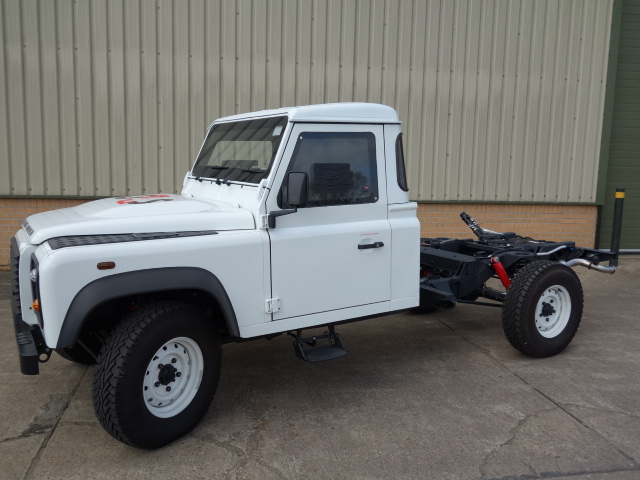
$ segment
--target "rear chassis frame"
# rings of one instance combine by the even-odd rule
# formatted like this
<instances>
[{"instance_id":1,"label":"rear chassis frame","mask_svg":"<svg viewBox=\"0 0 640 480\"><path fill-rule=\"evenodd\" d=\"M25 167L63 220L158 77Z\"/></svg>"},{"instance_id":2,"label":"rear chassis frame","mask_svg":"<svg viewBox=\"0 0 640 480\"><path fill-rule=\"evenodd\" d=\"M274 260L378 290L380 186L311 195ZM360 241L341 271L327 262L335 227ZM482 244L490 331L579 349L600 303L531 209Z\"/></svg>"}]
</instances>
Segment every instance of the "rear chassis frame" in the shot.
<instances>
[{"instance_id":1,"label":"rear chassis frame","mask_svg":"<svg viewBox=\"0 0 640 480\"><path fill-rule=\"evenodd\" d=\"M571 265L571 260L580 259L589 262L584 266L597 266L600 262L615 260L618 254L576 246L574 242L554 242L534 239L517 235L513 233L495 234L489 235L478 234L479 239L422 238L420 250L420 307L453 307L457 303L471 303L479 305L501 307L506 297L510 282L522 267L532 262L547 260L567 263ZM486 282L493 278L499 278L499 273L502 268L508 277L503 276L502 283L506 291L500 291L486 286ZM499 303L479 302L475 300L482 297Z\"/></svg>"}]
</instances>

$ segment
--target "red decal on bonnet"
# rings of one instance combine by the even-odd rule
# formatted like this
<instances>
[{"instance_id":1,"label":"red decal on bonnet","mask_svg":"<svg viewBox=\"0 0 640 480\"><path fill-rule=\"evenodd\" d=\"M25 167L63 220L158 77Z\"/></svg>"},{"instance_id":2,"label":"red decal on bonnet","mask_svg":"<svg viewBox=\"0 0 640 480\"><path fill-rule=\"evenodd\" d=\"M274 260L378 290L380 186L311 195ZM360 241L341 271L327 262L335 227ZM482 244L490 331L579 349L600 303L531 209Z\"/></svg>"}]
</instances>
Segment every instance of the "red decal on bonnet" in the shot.
<instances>
[{"instance_id":1,"label":"red decal on bonnet","mask_svg":"<svg viewBox=\"0 0 640 480\"><path fill-rule=\"evenodd\" d=\"M158 195L136 196L126 197L122 200L115 202L122 205L131 204L139 204L150 203L158 201L170 201L172 200L169 195ZM146 201L138 201L140 200L148 200Z\"/></svg>"}]
</instances>

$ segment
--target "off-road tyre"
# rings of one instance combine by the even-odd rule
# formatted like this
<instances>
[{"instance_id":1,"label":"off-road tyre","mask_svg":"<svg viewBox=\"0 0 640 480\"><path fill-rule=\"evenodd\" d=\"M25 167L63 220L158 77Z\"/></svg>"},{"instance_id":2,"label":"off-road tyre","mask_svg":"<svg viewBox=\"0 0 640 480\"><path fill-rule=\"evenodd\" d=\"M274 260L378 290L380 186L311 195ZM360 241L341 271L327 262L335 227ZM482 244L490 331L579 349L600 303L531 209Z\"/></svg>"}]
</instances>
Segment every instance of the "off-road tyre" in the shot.
<instances>
[{"instance_id":1,"label":"off-road tyre","mask_svg":"<svg viewBox=\"0 0 640 480\"><path fill-rule=\"evenodd\" d=\"M78 364L85 365L92 365L96 363L96 359L84 348L80 345L73 345L75 346L64 348L54 350L58 355L67 360Z\"/></svg>"},{"instance_id":2,"label":"off-road tyre","mask_svg":"<svg viewBox=\"0 0 640 480\"><path fill-rule=\"evenodd\" d=\"M136 310L128 313L109 336L98 358L93 379L92 399L95 413L105 430L118 440L131 446L147 449L159 448L183 436L196 426L209 408L219 382L221 362L221 343L216 327L200 310L188 304L175 301L164 301L141 306ZM167 387L175 388L171 393ZM160 401L166 399L165 405Z\"/></svg>"},{"instance_id":3,"label":"off-road tyre","mask_svg":"<svg viewBox=\"0 0 640 480\"><path fill-rule=\"evenodd\" d=\"M583 308L583 293L580 280L572 269L560 263L548 261L531 262L520 270L513 280L502 309L502 321L504 333L511 345L523 353L538 358L553 356L561 352L569 345L577 331L581 320Z\"/></svg>"}]
</instances>

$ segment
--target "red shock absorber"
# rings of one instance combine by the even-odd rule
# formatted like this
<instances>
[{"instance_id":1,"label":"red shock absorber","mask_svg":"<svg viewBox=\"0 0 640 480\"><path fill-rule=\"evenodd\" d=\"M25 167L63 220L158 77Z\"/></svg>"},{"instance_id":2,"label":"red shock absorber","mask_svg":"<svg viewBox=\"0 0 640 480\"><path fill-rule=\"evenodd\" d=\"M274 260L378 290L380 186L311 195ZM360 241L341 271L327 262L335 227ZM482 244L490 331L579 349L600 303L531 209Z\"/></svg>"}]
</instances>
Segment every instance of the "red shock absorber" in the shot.
<instances>
[{"instance_id":1,"label":"red shock absorber","mask_svg":"<svg viewBox=\"0 0 640 480\"><path fill-rule=\"evenodd\" d=\"M503 265L498 257L492 257L491 262L494 269L505 289L509 289L511 285L511 281Z\"/></svg>"}]
</instances>

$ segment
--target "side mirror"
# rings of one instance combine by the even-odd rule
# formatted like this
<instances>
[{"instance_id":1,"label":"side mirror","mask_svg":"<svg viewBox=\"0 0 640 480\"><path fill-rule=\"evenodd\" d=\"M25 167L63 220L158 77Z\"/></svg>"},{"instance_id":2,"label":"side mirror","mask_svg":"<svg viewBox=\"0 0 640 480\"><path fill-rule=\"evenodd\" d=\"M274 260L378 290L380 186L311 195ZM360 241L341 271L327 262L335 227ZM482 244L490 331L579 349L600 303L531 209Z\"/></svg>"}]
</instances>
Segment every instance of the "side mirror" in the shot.
<instances>
[{"instance_id":1,"label":"side mirror","mask_svg":"<svg viewBox=\"0 0 640 480\"><path fill-rule=\"evenodd\" d=\"M291 207L296 208L304 207L307 201L308 183L308 178L306 172L289 172L287 179L287 202Z\"/></svg>"},{"instance_id":2,"label":"side mirror","mask_svg":"<svg viewBox=\"0 0 640 480\"><path fill-rule=\"evenodd\" d=\"M268 213L268 228L276 228L276 219L277 217L296 213L298 208L305 206L307 201L308 183L308 178L306 172L290 172L287 177L287 196L286 203L293 208L289 209L272 211Z\"/></svg>"}]
</instances>

